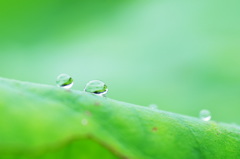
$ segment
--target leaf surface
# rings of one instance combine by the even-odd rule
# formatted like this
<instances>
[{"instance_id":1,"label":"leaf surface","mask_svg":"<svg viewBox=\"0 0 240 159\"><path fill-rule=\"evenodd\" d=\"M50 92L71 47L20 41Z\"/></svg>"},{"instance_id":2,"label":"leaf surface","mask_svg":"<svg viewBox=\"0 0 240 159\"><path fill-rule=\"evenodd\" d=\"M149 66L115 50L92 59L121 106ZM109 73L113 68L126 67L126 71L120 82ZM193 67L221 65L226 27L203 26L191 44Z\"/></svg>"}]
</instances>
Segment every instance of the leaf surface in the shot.
<instances>
[{"instance_id":1,"label":"leaf surface","mask_svg":"<svg viewBox=\"0 0 240 159\"><path fill-rule=\"evenodd\" d=\"M5 79L0 79L0 154L1 158L22 158L27 159L31 158L48 159L48 158L55 159L67 158L71 159L80 158L102 158L106 159L111 158L151 159L170 158L187 158L191 159L200 158L239 158L240 154L240 130L238 126L219 123L213 121L207 122L202 121L196 118L181 115L122 102L79 91L72 90L68 91L57 87L45 85L36 84Z\"/></svg>"}]
</instances>

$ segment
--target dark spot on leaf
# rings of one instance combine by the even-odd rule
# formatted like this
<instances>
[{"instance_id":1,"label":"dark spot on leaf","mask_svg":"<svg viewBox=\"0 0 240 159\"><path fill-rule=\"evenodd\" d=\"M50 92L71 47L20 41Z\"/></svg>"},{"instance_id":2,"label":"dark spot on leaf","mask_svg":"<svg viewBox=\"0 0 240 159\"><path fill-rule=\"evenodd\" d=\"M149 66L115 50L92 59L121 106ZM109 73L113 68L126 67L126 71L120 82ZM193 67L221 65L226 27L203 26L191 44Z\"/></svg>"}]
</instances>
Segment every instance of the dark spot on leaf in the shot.
<instances>
[{"instance_id":1,"label":"dark spot on leaf","mask_svg":"<svg viewBox=\"0 0 240 159\"><path fill-rule=\"evenodd\" d=\"M70 93L71 91L71 89L64 89L64 91Z\"/></svg>"},{"instance_id":2,"label":"dark spot on leaf","mask_svg":"<svg viewBox=\"0 0 240 159\"><path fill-rule=\"evenodd\" d=\"M92 114L90 111L86 111L85 113L87 116L91 116Z\"/></svg>"},{"instance_id":3,"label":"dark spot on leaf","mask_svg":"<svg viewBox=\"0 0 240 159\"><path fill-rule=\"evenodd\" d=\"M95 106L100 106L100 102L95 102Z\"/></svg>"},{"instance_id":4,"label":"dark spot on leaf","mask_svg":"<svg viewBox=\"0 0 240 159\"><path fill-rule=\"evenodd\" d=\"M154 132L158 131L158 128L157 127L153 127L152 130Z\"/></svg>"}]
</instances>

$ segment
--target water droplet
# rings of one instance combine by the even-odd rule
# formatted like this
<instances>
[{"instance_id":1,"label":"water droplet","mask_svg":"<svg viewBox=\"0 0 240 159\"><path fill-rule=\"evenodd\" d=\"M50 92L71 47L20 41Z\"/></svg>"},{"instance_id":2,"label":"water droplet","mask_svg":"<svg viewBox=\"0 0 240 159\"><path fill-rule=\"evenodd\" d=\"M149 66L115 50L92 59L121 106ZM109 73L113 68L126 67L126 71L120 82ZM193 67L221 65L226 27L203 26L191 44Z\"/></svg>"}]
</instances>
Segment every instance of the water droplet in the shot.
<instances>
[{"instance_id":1,"label":"water droplet","mask_svg":"<svg viewBox=\"0 0 240 159\"><path fill-rule=\"evenodd\" d=\"M73 81L72 77L66 74L60 74L57 78L56 83L58 87L61 87L66 89L70 89L73 85Z\"/></svg>"},{"instance_id":2,"label":"water droplet","mask_svg":"<svg viewBox=\"0 0 240 159\"><path fill-rule=\"evenodd\" d=\"M89 82L88 82L84 90L84 91L88 92L93 93L100 96L104 96L108 91L107 87L105 83L99 80L93 80Z\"/></svg>"},{"instance_id":3,"label":"water droplet","mask_svg":"<svg viewBox=\"0 0 240 159\"><path fill-rule=\"evenodd\" d=\"M239 126L237 123L231 123L230 125L236 128L240 128L240 124Z\"/></svg>"},{"instance_id":4,"label":"water droplet","mask_svg":"<svg viewBox=\"0 0 240 159\"><path fill-rule=\"evenodd\" d=\"M150 103L149 108L154 109L158 109L158 106L155 104L151 104Z\"/></svg>"},{"instance_id":5,"label":"water droplet","mask_svg":"<svg viewBox=\"0 0 240 159\"><path fill-rule=\"evenodd\" d=\"M85 126L86 125L88 124L88 120L84 118L84 119L81 120L81 124Z\"/></svg>"},{"instance_id":6,"label":"water droplet","mask_svg":"<svg viewBox=\"0 0 240 159\"><path fill-rule=\"evenodd\" d=\"M211 115L210 111L203 109L205 110L201 110L199 115L200 115L201 120L205 121L209 121L211 119Z\"/></svg>"}]
</instances>

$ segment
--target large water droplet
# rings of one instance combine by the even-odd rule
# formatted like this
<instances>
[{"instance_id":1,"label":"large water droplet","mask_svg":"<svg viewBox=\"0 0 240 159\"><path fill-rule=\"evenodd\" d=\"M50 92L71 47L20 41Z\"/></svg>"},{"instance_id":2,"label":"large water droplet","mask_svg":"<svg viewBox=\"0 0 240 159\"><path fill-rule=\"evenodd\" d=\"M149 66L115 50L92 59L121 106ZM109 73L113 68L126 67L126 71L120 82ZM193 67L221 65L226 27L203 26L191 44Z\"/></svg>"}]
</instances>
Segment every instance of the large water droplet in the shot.
<instances>
[{"instance_id":1,"label":"large water droplet","mask_svg":"<svg viewBox=\"0 0 240 159\"><path fill-rule=\"evenodd\" d=\"M66 74L60 74L57 78L56 83L58 87L61 87L66 89L70 89L73 85L73 81L72 77Z\"/></svg>"},{"instance_id":2,"label":"large water droplet","mask_svg":"<svg viewBox=\"0 0 240 159\"><path fill-rule=\"evenodd\" d=\"M84 91L96 94L96 95L100 95L101 96L105 95L108 91L107 87L105 83L99 80L93 80L89 82L88 82L84 90Z\"/></svg>"},{"instance_id":3,"label":"large water droplet","mask_svg":"<svg viewBox=\"0 0 240 159\"><path fill-rule=\"evenodd\" d=\"M201 110L199 115L201 119L201 120L205 121L209 121L211 119L211 115L210 111L203 109L205 110Z\"/></svg>"}]
</instances>

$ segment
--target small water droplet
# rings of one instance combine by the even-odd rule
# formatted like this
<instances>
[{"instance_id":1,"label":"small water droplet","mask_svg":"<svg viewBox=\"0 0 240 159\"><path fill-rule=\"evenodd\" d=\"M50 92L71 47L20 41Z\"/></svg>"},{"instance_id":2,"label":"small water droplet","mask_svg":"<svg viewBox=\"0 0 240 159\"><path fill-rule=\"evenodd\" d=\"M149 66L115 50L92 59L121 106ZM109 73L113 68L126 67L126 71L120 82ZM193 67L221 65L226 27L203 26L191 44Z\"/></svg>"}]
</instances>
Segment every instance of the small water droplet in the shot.
<instances>
[{"instance_id":1,"label":"small water droplet","mask_svg":"<svg viewBox=\"0 0 240 159\"><path fill-rule=\"evenodd\" d=\"M201 120L205 121L209 121L211 119L211 115L210 111L203 109L205 110L201 110L199 115L201 119Z\"/></svg>"},{"instance_id":2,"label":"small water droplet","mask_svg":"<svg viewBox=\"0 0 240 159\"><path fill-rule=\"evenodd\" d=\"M81 124L85 126L86 125L88 124L88 120L84 118L84 119L81 120Z\"/></svg>"},{"instance_id":3,"label":"small water droplet","mask_svg":"<svg viewBox=\"0 0 240 159\"><path fill-rule=\"evenodd\" d=\"M231 123L230 125L236 128L240 128L240 124L239 126L237 123Z\"/></svg>"},{"instance_id":4,"label":"small water droplet","mask_svg":"<svg viewBox=\"0 0 240 159\"><path fill-rule=\"evenodd\" d=\"M66 74L60 74L57 78L56 83L58 87L61 87L66 89L70 89L73 85L73 81L72 77Z\"/></svg>"},{"instance_id":5,"label":"small water droplet","mask_svg":"<svg viewBox=\"0 0 240 159\"><path fill-rule=\"evenodd\" d=\"M104 96L108 91L107 87L105 83L99 80L93 80L89 82L88 82L84 90L84 91L88 92L93 93L100 96Z\"/></svg>"},{"instance_id":6,"label":"small water droplet","mask_svg":"<svg viewBox=\"0 0 240 159\"><path fill-rule=\"evenodd\" d=\"M151 104L150 103L149 108L154 109L158 109L158 106L155 104Z\"/></svg>"}]
</instances>

